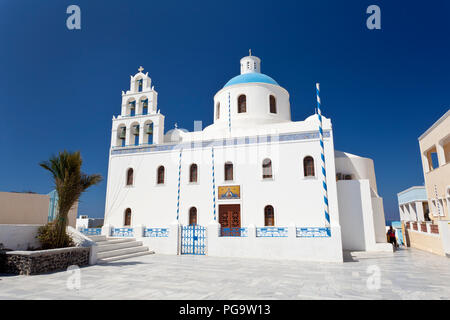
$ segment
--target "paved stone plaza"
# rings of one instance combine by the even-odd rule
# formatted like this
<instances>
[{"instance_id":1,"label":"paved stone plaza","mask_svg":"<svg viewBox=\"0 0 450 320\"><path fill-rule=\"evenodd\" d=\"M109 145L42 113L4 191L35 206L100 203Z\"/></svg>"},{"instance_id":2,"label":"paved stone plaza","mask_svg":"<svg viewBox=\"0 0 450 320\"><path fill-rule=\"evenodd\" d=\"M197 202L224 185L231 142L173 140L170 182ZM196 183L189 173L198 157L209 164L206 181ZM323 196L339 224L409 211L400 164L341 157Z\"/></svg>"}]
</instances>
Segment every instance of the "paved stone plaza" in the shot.
<instances>
[{"instance_id":1,"label":"paved stone plaza","mask_svg":"<svg viewBox=\"0 0 450 320\"><path fill-rule=\"evenodd\" d=\"M0 299L450 299L450 259L413 249L409 249L391 253L374 253L346 254L346 262L342 264L219 258L204 256L181 256L149 255L80 269L81 279L79 289L70 289L75 283L74 273L62 272L32 276L20 276L0 275Z\"/></svg>"}]
</instances>

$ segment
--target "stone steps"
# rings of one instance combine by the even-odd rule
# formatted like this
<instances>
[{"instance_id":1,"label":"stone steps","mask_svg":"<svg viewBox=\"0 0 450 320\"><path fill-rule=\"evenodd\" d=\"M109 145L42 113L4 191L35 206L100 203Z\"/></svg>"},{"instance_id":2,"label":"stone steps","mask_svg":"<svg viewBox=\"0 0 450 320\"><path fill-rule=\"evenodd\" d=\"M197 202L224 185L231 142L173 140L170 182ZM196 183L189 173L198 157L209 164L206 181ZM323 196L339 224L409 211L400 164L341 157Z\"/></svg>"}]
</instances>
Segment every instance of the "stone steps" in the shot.
<instances>
[{"instance_id":1,"label":"stone steps","mask_svg":"<svg viewBox=\"0 0 450 320\"><path fill-rule=\"evenodd\" d=\"M93 241L96 242L100 241L104 241L106 240L106 236L104 235L88 235L87 237Z\"/></svg>"},{"instance_id":2,"label":"stone steps","mask_svg":"<svg viewBox=\"0 0 450 320\"><path fill-rule=\"evenodd\" d=\"M108 238L107 240L103 241L96 242L98 246L102 246L114 244L125 243L132 242L136 240L133 238Z\"/></svg>"},{"instance_id":3,"label":"stone steps","mask_svg":"<svg viewBox=\"0 0 450 320\"><path fill-rule=\"evenodd\" d=\"M110 257L101 259L100 259L96 262L99 264L103 264L114 261L131 258L134 257L152 254L154 254L154 252L152 251L147 251L145 252L138 252L130 254L119 256Z\"/></svg>"},{"instance_id":4,"label":"stone steps","mask_svg":"<svg viewBox=\"0 0 450 320\"><path fill-rule=\"evenodd\" d=\"M98 246L98 252L112 251L120 249L130 248L142 246L142 242L140 241L125 241L127 242L111 243L103 244Z\"/></svg>"},{"instance_id":5,"label":"stone steps","mask_svg":"<svg viewBox=\"0 0 450 320\"><path fill-rule=\"evenodd\" d=\"M142 241L137 241L133 238L107 237L103 235L97 235L88 237L97 243L97 263L100 264L144 255L153 254L154 252L149 250L149 248L143 245Z\"/></svg>"},{"instance_id":6,"label":"stone steps","mask_svg":"<svg viewBox=\"0 0 450 320\"><path fill-rule=\"evenodd\" d=\"M99 259L107 258L112 257L126 255L139 252L149 251L149 248L147 247L142 246L142 244L139 246L112 250L100 252L98 252L97 257Z\"/></svg>"}]
</instances>

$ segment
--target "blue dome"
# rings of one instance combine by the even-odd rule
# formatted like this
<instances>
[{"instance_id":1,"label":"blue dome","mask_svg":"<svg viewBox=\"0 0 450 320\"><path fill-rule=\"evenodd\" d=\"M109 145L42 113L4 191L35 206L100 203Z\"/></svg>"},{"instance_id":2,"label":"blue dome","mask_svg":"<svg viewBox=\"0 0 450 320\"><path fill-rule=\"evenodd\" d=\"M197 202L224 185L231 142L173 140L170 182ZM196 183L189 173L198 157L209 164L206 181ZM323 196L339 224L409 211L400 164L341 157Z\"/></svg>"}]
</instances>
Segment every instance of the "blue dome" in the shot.
<instances>
[{"instance_id":1,"label":"blue dome","mask_svg":"<svg viewBox=\"0 0 450 320\"><path fill-rule=\"evenodd\" d=\"M237 84L250 83L266 83L270 84L279 85L275 80L270 77L266 75L261 73L257 73L253 72L254 73L247 73L239 75L233 78L226 83L224 87L225 87Z\"/></svg>"}]
</instances>

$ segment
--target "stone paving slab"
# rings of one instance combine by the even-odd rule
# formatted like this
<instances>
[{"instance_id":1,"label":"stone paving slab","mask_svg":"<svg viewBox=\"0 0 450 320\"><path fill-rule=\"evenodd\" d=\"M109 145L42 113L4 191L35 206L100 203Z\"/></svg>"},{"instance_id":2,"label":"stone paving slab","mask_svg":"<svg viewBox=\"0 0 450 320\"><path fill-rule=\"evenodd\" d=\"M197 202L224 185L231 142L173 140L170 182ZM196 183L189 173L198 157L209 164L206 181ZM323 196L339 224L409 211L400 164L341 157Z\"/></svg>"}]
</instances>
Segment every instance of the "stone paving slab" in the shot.
<instances>
[{"instance_id":1,"label":"stone paving slab","mask_svg":"<svg viewBox=\"0 0 450 320\"><path fill-rule=\"evenodd\" d=\"M80 268L80 288L73 288L74 273L64 272L30 276L0 275L0 299L217 299L221 300L225 299L450 299L450 259L414 249L406 249L391 253L360 253L346 254L346 263L323 263L195 256L148 255L110 263Z\"/></svg>"}]
</instances>

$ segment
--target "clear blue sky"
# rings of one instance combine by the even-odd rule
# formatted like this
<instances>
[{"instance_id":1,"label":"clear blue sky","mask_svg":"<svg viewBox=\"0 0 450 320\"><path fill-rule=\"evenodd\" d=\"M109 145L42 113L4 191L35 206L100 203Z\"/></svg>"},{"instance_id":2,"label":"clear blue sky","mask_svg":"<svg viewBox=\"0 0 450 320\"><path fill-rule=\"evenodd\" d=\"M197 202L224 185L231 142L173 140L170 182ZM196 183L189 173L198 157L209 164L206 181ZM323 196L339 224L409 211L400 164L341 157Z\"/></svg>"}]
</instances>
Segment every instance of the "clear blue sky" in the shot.
<instances>
[{"instance_id":1,"label":"clear blue sky","mask_svg":"<svg viewBox=\"0 0 450 320\"><path fill-rule=\"evenodd\" d=\"M290 92L293 120L302 120L315 111L315 82L320 82L324 116L332 117L336 149L374 158L379 192L384 198L386 218L398 216L396 193L410 186L424 184L417 138L449 108L450 100L449 24L450 2L442 0L418 1L323 1L188 1L0 0L0 122L1 128L0 191L33 191L44 194L52 190L52 180L37 164L62 149L80 150L84 159L84 170L89 173L101 173L106 181L87 192L81 199L79 213L103 217L112 116L120 113L121 92L129 87L129 76L141 65L148 71L159 94L159 107L166 116L166 129L171 129L176 121L182 127L193 130L193 120L203 120L205 125L213 121L213 95L232 77L239 73L239 59L247 54L249 48L262 59L262 70ZM80 5L82 14L81 31L69 31L66 27L66 7L72 4ZM366 27L366 7L374 3L381 7L381 30L370 31Z\"/></svg>"}]
</instances>

